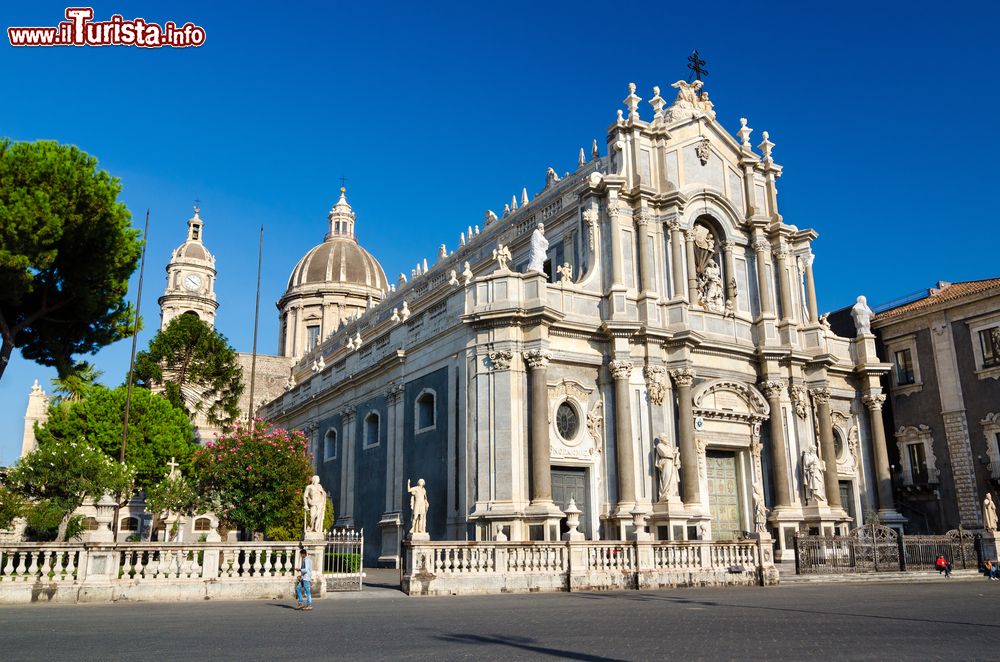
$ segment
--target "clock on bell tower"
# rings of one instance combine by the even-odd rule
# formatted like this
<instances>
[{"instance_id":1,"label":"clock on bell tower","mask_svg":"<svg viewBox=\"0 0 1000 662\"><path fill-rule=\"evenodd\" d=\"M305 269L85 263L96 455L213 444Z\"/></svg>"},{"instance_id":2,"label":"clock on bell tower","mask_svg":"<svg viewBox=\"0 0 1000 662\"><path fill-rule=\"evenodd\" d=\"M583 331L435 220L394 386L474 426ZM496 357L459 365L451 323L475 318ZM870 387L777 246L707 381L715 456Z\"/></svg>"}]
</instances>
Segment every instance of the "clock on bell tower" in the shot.
<instances>
[{"instance_id":1,"label":"clock on bell tower","mask_svg":"<svg viewBox=\"0 0 1000 662\"><path fill-rule=\"evenodd\" d=\"M216 273L214 256L208 251L203 242L203 221L199 216L200 209L196 206L192 217L187 221L188 232L186 241L173 251L171 258L166 267L167 275L167 283L164 293L158 300L161 310L161 331L173 318L186 313L197 314L204 322L214 327L215 314L218 306L214 289Z\"/></svg>"}]
</instances>

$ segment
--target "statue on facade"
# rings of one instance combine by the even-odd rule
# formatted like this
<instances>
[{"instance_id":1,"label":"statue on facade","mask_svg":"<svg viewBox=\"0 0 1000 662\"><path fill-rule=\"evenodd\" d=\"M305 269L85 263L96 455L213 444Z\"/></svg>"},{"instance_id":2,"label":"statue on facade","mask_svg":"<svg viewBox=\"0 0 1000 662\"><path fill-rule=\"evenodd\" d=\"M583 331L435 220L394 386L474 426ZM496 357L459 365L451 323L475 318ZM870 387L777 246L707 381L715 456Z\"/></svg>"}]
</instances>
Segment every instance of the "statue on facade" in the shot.
<instances>
[{"instance_id":1,"label":"statue on facade","mask_svg":"<svg viewBox=\"0 0 1000 662\"><path fill-rule=\"evenodd\" d=\"M536 272L540 273L544 273L544 264L549 244L544 235L544 225L540 222L531 234L529 253L529 260L526 269L526 273Z\"/></svg>"},{"instance_id":2,"label":"statue on facade","mask_svg":"<svg viewBox=\"0 0 1000 662\"><path fill-rule=\"evenodd\" d=\"M998 518L997 509L991 493L988 493L983 502L983 519L984 527L987 531L994 532L997 530L998 524Z\"/></svg>"},{"instance_id":3,"label":"statue on facade","mask_svg":"<svg viewBox=\"0 0 1000 662\"><path fill-rule=\"evenodd\" d=\"M412 534L426 534L426 516L429 505L424 479L419 479L416 486L412 486L409 478L407 481L407 490L410 495L411 525L409 532Z\"/></svg>"},{"instance_id":4,"label":"statue on facade","mask_svg":"<svg viewBox=\"0 0 1000 662\"><path fill-rule=\"evenodd\" d=\"M810 448L803 453L804 482L805 482L811 498L824 502L826 501L822 459L819 458L814 449Z\"/></svg>"},{"instance_id":5,"label":"statue on facade","mask_svg":"<svg viewBox=\"0 0 1000 662\"><path fill-rule=\"evenodd\" d=\"M753 499L754 517L754 525L756 533L766 533L766 525L767 511L764 496L760 483L754 485Z\"/></svg>"},{"instance_id":6,"label":"statue on facade","mask_svg":"<svg viewBox=\"0 0 1000 662\"><path fill-rule=\"evenodd\" d=\"M714 259L709 259L706 265L698 276L700 297L702 305L707 309L713 312L723 312L725 308L723 292L723 286L721 274L721 270Z\"/></svg>"},{"instance_id":7,"label":"statue on facade","mask_svg":"<svg viewBox=\"0 0 1000 662\"><path fill-rule=\"evenodd\" d=\"M697 80L689 83L683 80L679 80L670 86L678 90L677 96L665 115L670 123L692 118L706 116L714 120L716 115L713 105L709 98L707 92L702 91L703 81Z\"/></svg>"},{"instance_id":8,"label":"statue on facade","mask_svg":"<svg viewBox=\"0 0 1000 662\"><path fill-rule=\"evenodd\" d=\"M665 435L659 435L656 440L655 448L656 454L655 466L659 472L659 501L666 501L670 497L678 495L678 475L679 453L675 446L666 439Z\"/></svg>"},{"instance_id":9,"label":"statue on facade","mask_svg":"<svg viewBox=\"0 0 1000 662\"><path fill-rule=\"evenodd\" d=\"M868 307L865 295L857 296L856 304L851 308L851 316L854 322L857 334L859 335L866 334L871 334L870 322L873 311Z\"/></svg>"},{"instance_id":10,"label":"statue on facade","mask_svg":"<svg viewBox=\"0 0 1000 662\"><path fill-rule=\"evenodd\" d=\"M312 476L309 486L308 484L303 493L303 503L305 511L305 524L304 528L306 533L322 533L327 499L327 494L320 483L320 477L317 475Z\"/></svg>"}]
</instances>

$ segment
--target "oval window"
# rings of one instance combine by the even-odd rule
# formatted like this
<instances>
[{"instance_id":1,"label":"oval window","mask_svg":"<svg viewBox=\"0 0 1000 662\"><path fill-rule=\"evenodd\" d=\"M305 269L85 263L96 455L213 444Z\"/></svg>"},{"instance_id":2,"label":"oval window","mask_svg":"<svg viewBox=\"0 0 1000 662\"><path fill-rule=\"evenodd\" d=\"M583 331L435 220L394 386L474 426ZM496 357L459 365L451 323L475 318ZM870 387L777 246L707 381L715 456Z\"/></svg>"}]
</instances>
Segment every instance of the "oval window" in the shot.
<instances>
[{"instance_id":1,"label":"oval window","mask_svg":"<svg viewBox=\"0 0 1000 662\"><path fill-rule=\"evenodd\" d=\"M556 423L557 431L563 439L570 440L576 436L579 428L579 418L575 408L567 402L563 402L558 406L556 414Z\"/></svg>"}]
</instances>

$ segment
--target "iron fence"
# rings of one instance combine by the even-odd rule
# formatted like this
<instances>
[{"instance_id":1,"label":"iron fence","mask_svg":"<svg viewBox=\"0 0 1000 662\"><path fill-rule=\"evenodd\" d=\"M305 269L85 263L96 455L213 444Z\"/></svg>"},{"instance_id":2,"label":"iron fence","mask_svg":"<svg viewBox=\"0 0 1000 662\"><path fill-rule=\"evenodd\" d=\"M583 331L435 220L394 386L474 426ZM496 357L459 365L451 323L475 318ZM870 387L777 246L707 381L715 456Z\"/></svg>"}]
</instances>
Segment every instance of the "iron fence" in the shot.
<instances>
[{"instance_id":1,"label":"iron fence","mask_svg":"<svg viewBox=\"0 0 1000 662\"><path fill-rule=\"evenodd\" d=\"M826 536L796 534L795 539L795 552L796 574L828 574L934 570L937 557L942 554L955 568L974 569L979 567L981 554L978 536L964 530L954 530L942 535L904 535L889 527L877 525L868 525L852 530L848 535Z\"/></svg>"}]
</instances>

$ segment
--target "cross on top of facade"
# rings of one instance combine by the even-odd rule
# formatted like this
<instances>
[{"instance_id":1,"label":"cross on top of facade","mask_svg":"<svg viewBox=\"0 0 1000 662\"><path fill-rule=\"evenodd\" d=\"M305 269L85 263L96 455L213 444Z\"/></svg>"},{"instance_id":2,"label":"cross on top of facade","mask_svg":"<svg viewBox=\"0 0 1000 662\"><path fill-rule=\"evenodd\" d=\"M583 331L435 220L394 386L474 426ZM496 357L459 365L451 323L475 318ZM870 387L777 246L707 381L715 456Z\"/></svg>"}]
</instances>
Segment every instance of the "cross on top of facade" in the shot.
<instances>
[{"instance_id":1,"label":"cross on top of facade","mask_svg":"<svg viewBox=\"0 0 1000 662\"><path fill-rule=\"evenodd\" d=\"M700 58L699 54L696 48L689 57L687 67L692 71L694 78L700 81L703 76L707 76L709 73L704 67L706 63L704 59Z\"/></svg>"}]
</instances>

